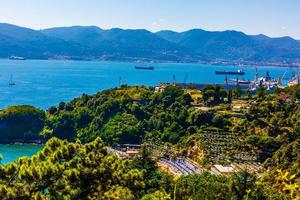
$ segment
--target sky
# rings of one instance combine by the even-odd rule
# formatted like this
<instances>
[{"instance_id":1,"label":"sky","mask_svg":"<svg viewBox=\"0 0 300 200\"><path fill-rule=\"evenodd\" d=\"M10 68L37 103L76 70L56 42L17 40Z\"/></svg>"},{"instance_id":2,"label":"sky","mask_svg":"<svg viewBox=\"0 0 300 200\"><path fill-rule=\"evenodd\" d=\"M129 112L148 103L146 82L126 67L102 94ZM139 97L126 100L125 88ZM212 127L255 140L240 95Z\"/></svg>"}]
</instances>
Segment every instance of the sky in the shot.
<instances>
[{"instance_id":1,"label":"sky","mask_svg":"<svg viewBox=\"0 0 300 200\"><path fill-rule=\"evenodd\" d=\"M115 28L115 27L129 29L147 29L154 32L167 29L181 32L195 28L199 28L211 31L236 30L241 31L252 35L261 33L273 37L290 36L300 40L300 0L0 0L0 22L10 23L35 29L42 29L52 27L79 25L95 25L104 29Z\"/></svg>"}]
</instances>

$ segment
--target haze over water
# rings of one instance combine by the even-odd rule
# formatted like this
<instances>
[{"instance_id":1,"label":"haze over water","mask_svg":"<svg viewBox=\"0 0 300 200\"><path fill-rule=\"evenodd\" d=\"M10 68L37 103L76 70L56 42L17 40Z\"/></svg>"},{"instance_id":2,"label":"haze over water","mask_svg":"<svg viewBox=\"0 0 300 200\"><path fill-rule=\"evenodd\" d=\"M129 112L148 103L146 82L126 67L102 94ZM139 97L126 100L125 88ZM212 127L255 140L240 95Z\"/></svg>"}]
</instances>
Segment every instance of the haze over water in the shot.
<instances>
[{"instance_id":1,"label":"haze over water","mask_svg":"<svg viewBox=\"0 0 300 200\"><path fill-rule=\"evenodd\" d=\"M188 74L187 82L200 83L224 83L224 76L219 76L215 75L215 70L236 70L241 69L247 73L241 78L253 80L254 76L254 67L239 67L219 66L199 64L174 64L170 63L164 64L150 64L155 66L155 70L136 70L134 67L139 64L128 62L108 62L86 61L65 61L43 60L27 60L23 61L11 60L0 60L0 109L13 105L31 105L46 109L50 106L56 105L62 101L68 101L74 98L82 95L82 93L93 94L101 90L119 86L119 80L121 76L124 83L130 85L140 85L153 86L162 82L172 82L175 74L177 82L183 82L187 72ZM258 67L261 77L268 70L273 78L277 78L282 75L287 71L286 77L290 77L292 72L288 68L272 67ZM8 85L11 74L13 77L13 81L17 84L12 87ZM236 76L231 77L236 79Z\"/></svg>"}]
</instances>

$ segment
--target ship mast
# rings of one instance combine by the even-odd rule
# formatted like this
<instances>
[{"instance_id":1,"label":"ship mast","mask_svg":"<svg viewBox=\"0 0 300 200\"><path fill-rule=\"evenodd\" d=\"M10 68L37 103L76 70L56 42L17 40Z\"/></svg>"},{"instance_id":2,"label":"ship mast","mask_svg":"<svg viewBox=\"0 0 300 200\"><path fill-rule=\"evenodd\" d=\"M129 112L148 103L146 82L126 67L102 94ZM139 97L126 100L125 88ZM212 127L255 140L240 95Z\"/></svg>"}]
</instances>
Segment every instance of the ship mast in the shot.
<instances>
[{"instance_id":1,"label":"ship mast","mask_svg":"<svg viewBox=\"0 0 300 200\"><path fill-rule=\"evenodd\" d=\"M298 66L297 64L296 72L294 76L294 81L298 86L300 83L300 72L299 74L300 63Z\"/></svg>"},{"instance_id":2,"label":"ship mast","mask_svg":"<svg viewBox=\"0 0 300 200\"><path fill-rule=\"evenodd\" d=\"M255 67L255 82L259 81L258 80L259 75L256 65Z\"/></svg>"},{"instance_id":3,"label":"ship mast","mask_svg":"<svg viewBox=\"0 0 300 200\"><path fill-rule=\"evenodd\" d=\"M176 83L176 77L174 73L173 78L173 84L175 87Z\"/></svg>"}]
</instances>

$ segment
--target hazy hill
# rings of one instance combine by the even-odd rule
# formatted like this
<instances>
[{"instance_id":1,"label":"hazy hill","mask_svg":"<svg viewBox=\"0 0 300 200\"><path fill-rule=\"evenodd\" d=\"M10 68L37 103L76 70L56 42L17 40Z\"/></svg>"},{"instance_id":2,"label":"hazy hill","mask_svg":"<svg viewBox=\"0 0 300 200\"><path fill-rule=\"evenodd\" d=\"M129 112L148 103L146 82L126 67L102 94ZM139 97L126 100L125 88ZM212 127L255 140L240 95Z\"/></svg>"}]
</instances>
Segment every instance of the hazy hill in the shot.
<instances>
[{"instance_id":1,"label":"hazy hill","mask_svg":"<svg viewBox=\"0 0 300 200\"><path fill-rule=\"evenodd\" d=\"M86 45L96 51L99 56L102 54L115 59L121 58L126 58L165 60L170 60L179 61L192 53L192 51L188 51L180 46L170 42L146 30L125 30L116 28L108 30L103 30L97 27L89 26L90 27L75 26L73 27L53 28L40 31L50 37L54 37L68 41L78 43L82 45Z\"/></svg>"},{"instance_id":2,"label":"hazy hill","mask_svg":"<svg viewBox=\"0 0 300 200\"><path fill-rule=\"evenodd\" d=\"M252 36L236 31L211 32L199 29L195 29L180 33L166 30L155 33L141 29L135 30L119 29L117 28L106 30L93 26L80 26L52 28L43 30L34 30L0 22L0 58L6 58L14 55L35 59L63 58L68 59L90 59L113 60L133 60L187 62L210 61L247 62L300 62L300 42L290 37L273 38L263 35L258 35Z\"/></svg>"},{"instance_id":3,"label":"hazy hill","mask_svg":"<svg viewBox=\"0 0 300 200\"><path fill-rule=\"evenodd\" d=\"M203 57L214 60L215 59L249 61L292 61L299 60L300 52L300 43L292 38L288 37L275 38L271 38L264 35L259 35L253 36L247 35L241 32L233 31L212 32L199 29L195 29L180 33L172 31L162 31L155 33L159 36L169 41L194 50L195 52Z\"/></svg>"},{"instance_id":4,"label":"hazy hill","mask_svg":"<svg viewBox=\"0 0 300 200\"><path fill-rule=\"evenodd\" d=\"M81 57L82 55L89 56L91 55L91 51L87 47L73 43L68 42L57 38L49 37L38 31L33 30L8 24L0 23L0 57L9 57L14 55L29 58L43 59L56 57L57 56L67 56L72 58Z\"/></svg>"}]
</instances>

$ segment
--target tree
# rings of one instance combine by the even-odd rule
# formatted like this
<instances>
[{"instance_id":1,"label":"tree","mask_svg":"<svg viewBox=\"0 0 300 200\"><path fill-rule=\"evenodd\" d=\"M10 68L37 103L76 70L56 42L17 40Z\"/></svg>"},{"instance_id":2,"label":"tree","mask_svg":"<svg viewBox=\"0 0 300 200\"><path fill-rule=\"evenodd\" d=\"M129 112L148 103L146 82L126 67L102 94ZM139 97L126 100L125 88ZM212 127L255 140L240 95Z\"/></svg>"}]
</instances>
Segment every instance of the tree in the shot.
<instances>
[{"instance_id":1,"label":"tree","mask_svg":"<svg viewBox=\"0 0 300 200\"><path fill-rule=\"evenodd\" d=\"M120 186L113 186L110 190L104 193L104 199L109 200L134 200L136 199L134 195L132 193L130 189Z\"/></svg>"},{"instance_id":2,"label":"tree","mask_svg":"<svg viewBox=\"0 0 300 200\"><path fill-rule=\"evenodd\" d=\"M161 191L155 191L154 193L148 194L144 196L143 196L141 200L171 200L170 194L165 193L167 192Z\"/></svg>"},{"instance_id":3,"label":"tree","mask_svg":"<svg viewBox=\"0 0 300 200\"><path fill-rule=\"evenodd\" d=\"M250 191L255 189L255 183L256 179L255 176L247 172L242 172L235 174L231 177L230 178L229 185L230 191L232 194L232 195L236 196L236 199L243 199L248 195Z\"/></svg>"},{"instance_id":4,"label":"tree","mask_svg":"<svg viewBox=\"0 0 300 200\"><path fill-rule=\"evenodd\" d=\"M44 111L34 107L30 106L13 106L0 111L0 141L10 142L17 140L35 140L39 139L39 133L43 128L45 121L46 117Z\"/></svg>"},{"instance_id":5,"label":"tree","mask_svg":"<svg viewBox=\"0 0 300 200\"><path fill-rule=\"evenodd\" d=\"M225 116L221 114L217 114L213 117L212 122L216 127L222 128L226 123L224 119L225 119Z\"/></svg>"},{"instance_id":6,"label":"tree","mask_svg":"<svg viewBox=\"0 0 300 200\"><path fill-rule=\"evenodd\" d=\"M202 94L203 96L203 100L204 102L209 104L210 103L214 105L214 104L218 104L224 102L224 98L229 96L228 95L227 92L221 87L218 85L215 86L211 85L207 85L203 90Z\"/></svg>"},{"instance_id":7,"label":"tree","mask_svg":"<svg viewBox=\"0 0 300 200\"><path fill-rule=\"evenodd\" d=\"M251 92L248 88L245 93L246 98L251 99L252 97Z\"/></svg>"},{"instance_id":8,"label":"tree","mask_svg":"<svg viewBox=\"0 0 300 200\"><path fill-rule=\"evenodd\" d=\"M31 158L21 158L17 161L4 166L0 166L0 199L17 199L28 200L36 198L41 199L95 199L101 197L106 197L103 199L128 199L128 200L140 198L142 196L134 196L145 187L144 178L144 172L132 166L131 161L126 159L120 160L116 155L107 153L107 149L101 140L97 139L90 143L84 145L79 142L71 143L54 138L52 138L46 144L42 151Z\"/></svg>"},{"instance_id":9,"label":"tree","mask_svg":"<svg viewBox=\"0 0 300 200\"><path fill-rule=\"evenodd\" d=\"M230 199L231 195L229 192L228 182L228 178L220 176L215 176L208 173L204 173L202 174L198 174L187 176L180 177L177 181L176 188L175 186L176 191L174 192L175 196L174 200L175 199L186 200L193 199L191 200L206 199Z\"/></svg>"},{"instance_id":10,"label":"tree","mask_svg":"<svg viewBox=\"0 0 300 200\"><path fill-rule=\"evenodd\" d=\"M108 143L115 145L120 144L124 144L129 143L134 144L138 144L141 142L141 138L142 132L140 126L140 124L134 115L124 113L124 114L121 115L119 114L110 119L104 126L102 130L101 129L103 139Z\"/></svg>"},{"instance_id":11,"label":"tree","mask_svg":"<svg viewBox=\"0 0 300 200\"><path fill-rule=\"evenodd\" d=\"M267 94L267 89L264 87L259 87L256 92L256 94L257 98L261 98L261 99L265 97Z\"/></svg>"},{"instance_id":12,"label":"tree","mask_svg":"<svg viewBox=\"0 0 300 200\"><path fill-rule=\"evenodd\" d=\"M241 87L238 86L234 88L233 93L233 97L236 98L240 98L242 95L242 91Z\"/></svg>"},{"instance_id":13,"label":"tree","mask_svg":"<svg viewBox=\"0 0 300 200\"><path fill-rule=\"evenodd\" d=\"M230 90L229 89L227 98L229 103L231 103L232 102L233 94L232 90Z\"/></svg>"}]
</instances>

